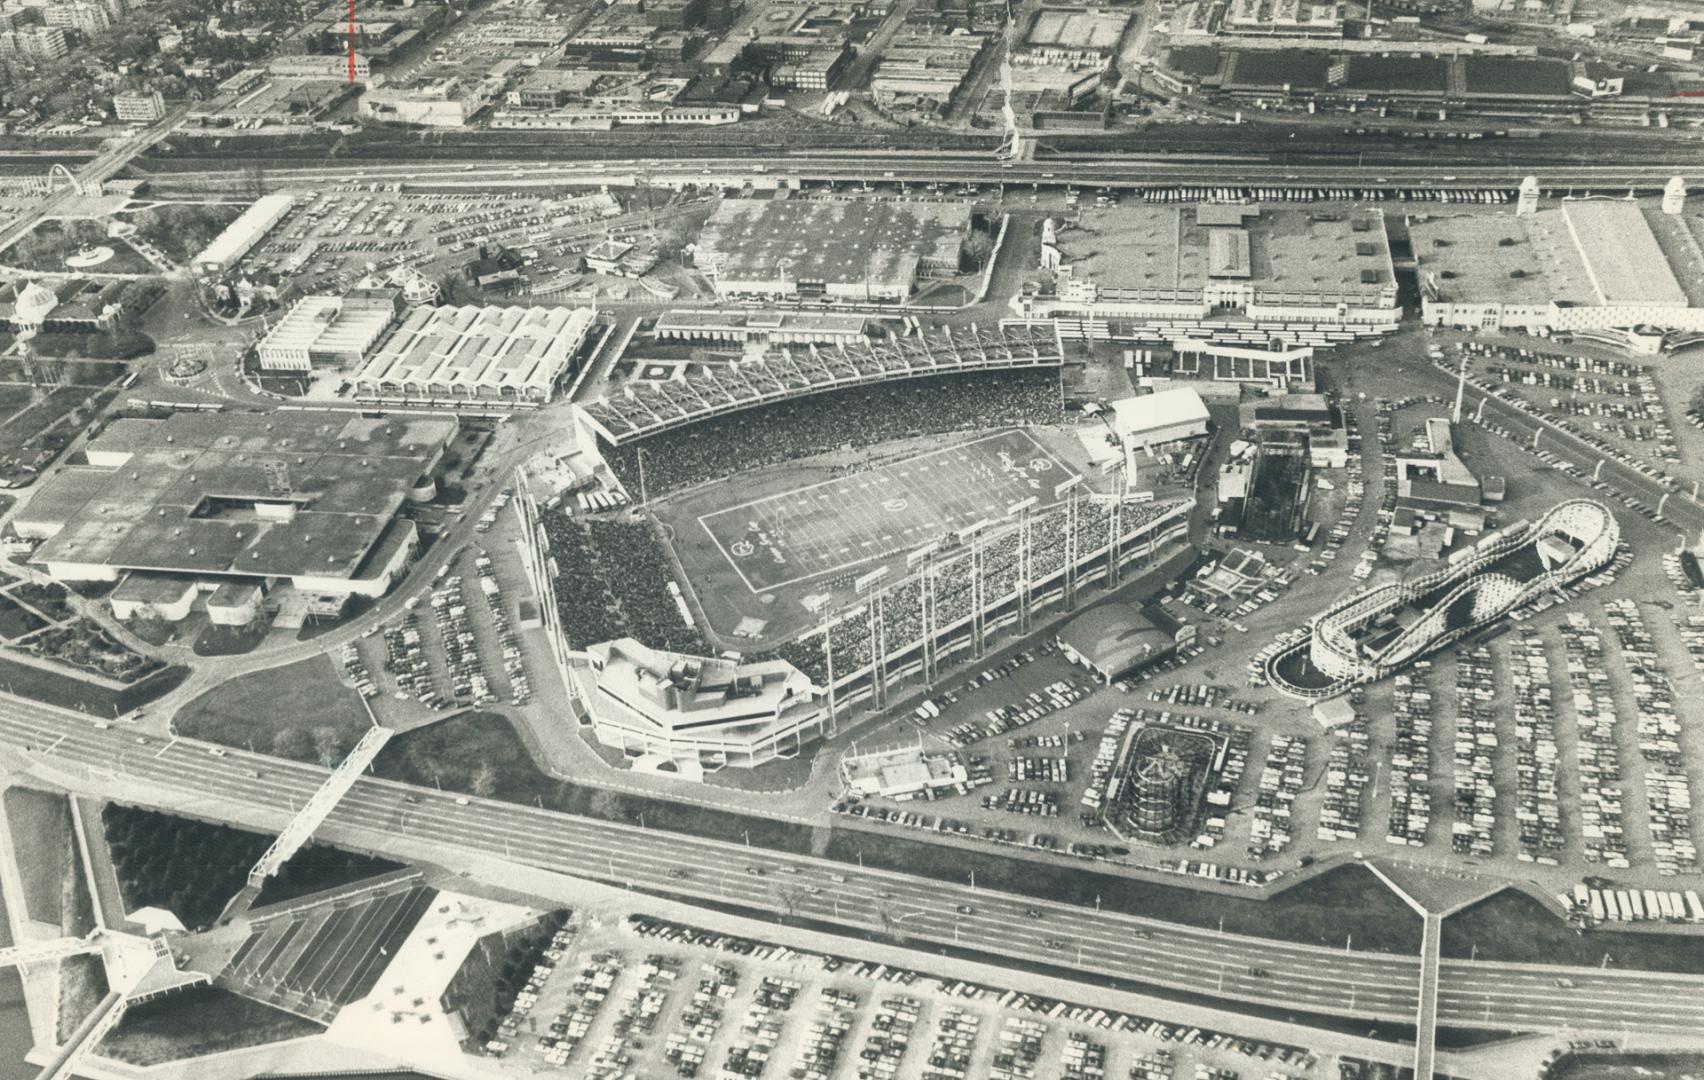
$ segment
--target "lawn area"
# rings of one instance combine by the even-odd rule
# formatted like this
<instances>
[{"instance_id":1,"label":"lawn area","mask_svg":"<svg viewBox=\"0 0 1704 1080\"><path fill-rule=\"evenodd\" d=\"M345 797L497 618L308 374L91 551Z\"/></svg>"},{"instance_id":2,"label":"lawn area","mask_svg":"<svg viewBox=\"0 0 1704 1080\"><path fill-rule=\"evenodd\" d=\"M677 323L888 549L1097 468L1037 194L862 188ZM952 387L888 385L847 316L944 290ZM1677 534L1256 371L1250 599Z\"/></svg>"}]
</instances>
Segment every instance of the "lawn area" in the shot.
<instances>
[{"instance_id":1,"label":"lawn area","mask_svg":"<svg viewBox=\"0 0 1704 1080\"><path fill-rule=\"evenodd\" d=\"M44 627L48 624L32 612L20 606L4 594L0 594L0 638L10 641Z\"/></svg>"},{"instance_id":2,"label":"lawn area","mask_svg":"<svg viewBox=\"0 0 1704 1080\"><path fill-rule=\"evenodd\" d=\"M772 820L557 780L540 771L506 717L495 713L468 713L391 738L372 766L378 776L530 805L538 805L586 817L637 824L642 813L647 827L724 840L740 842L748 831L751 844L802 854L810 850L811 829Z\"/></svg>"},{"instance_id":3,"label":"lawn area","mask_svg":"<svg viewBox=\"0 0 1704 1080\"><path fill-rule=\"evenodd\" d=\"M128 1009L115 1029L99 1044L98 1053L135 1065L146 1066L318 1034L324 1030L321 1025L219 988L203 985L143 1002Z\"/></svg>"},{"instance_id":4,"label":"lawn area","mask_svg":"<svg viewBox=\"0 0 1704 1080\"><path fill-rule=\"evenodd\" d=\"M180 264L187 263L223 231L244 209L240 204L204 204L185 203L157 205L144 210L134 216L138 236L162 251L167 257Z\"/></svg>"},{"instance_id":5,"label":"lawn area","mask_svg":"<svg viewBox=\"0 0 1704 1080\"><path fill-rule=\"evenodd\" d=\"M155 351L156 344L150 335L134 329L115 329L108 332L92 333L45 333L32 340L32 347L42 356L71 359L84 358L106 361L130 360L151 354Z\"/></svg>"},{"instance_id":6,"label":"lawn area","mask_svg":"<svg viewBox=\"0 0 1704 1080\"><path fill-rule=\"evenodd\" d=\"M79 955L66 958L61 963L59 976L60 986L58 1001L57 1030L58 1038L63 1042L96 1007L110 990L100 955Z\"/></svg>"},{"instance_id":7,"label":"lawn area","mask_svg":"<svg viewBox=\"0 0 1704 1080\"><path fill-rule=\"evenodd\" d=\"M30 232L0 254L0 261L31 271L57 273L67 270L66 257L75 255L84 247L110 247L114 256L92 268L101 273L146 274L155 272L155 267L123 239L108 238L106 225L96 220L79 218L66 220L53 219L41 222Z\"/></svg>"},{"instance_id":8,"label":"lawn area","mask_svg":"<svg viewBox=\"0 0 1704 1080\"><path fill-rule=\"evenodd\" d=\"M67 875L74 865L69 801L66 796L32 789L8 788L4 794L5 807L23 886L25 912L30 920L59 925L62 917L64 889Z\"/></svg>"},{"instance_id":9,"label":"lawn area","mask_svg":"<svg viewBox=\"0 0 1704 1080\"><path fill-rule=\"evenodd\" d=\"M1644 1080L1690 1080L1704 1073L1704 1054L1686 1054L1634 1053L1630 1054L1605 1054L1571 1055L1552 1069L1549 1075L1552 1080L1630 1080L1635 1077Z\"/></svg>"},{"instance_id":10,"label":"lawn area","mask_svg":"<svg viewBox=\"0 0 1704 1080\"><path fill-rule=\"evenodd\" d=\"M76 387L64 387L50 391L44 399L9 417L0 426L0 475L25 481L57 457L70 443L85 424L104 409L117 394L113 389L96 390Z\"/></svg>"},{"instance_id":11,"label":"lawn area","mask_svg":"<svg viewBox=\"0 0 1704 1080\"><path fill-rule=\"evenodd\" d=\"M172 911L190 929L211 924L234 895L244 887L248 872L272 842L273 836L110 802L103 807L102 819L128 909L154 904ZM279 903L403 868L399 863L312 843L299 850L263 888L256 905Z\"/></svg>"},{"instance_id":12,"label":"lawn area","mask_svg":"<svg viewBox=\"0 0 1704 1080\"><path fill-rule=\"evenodd\" d=\"M372 722L359 695L341 682L331 657L321 654L298 662L241 676L217 687L184 706L175 719L176 730L183 735L236 747L248 747L295 760L332 764L346 754Z\"/></svg>"},{"instance_id":13,"label":"lawn area","mask_svg":"<svg viewBox=\"0 0 1704 1080\"><path fill-rule=\"evenodd\" d=\"M195 638L193 645L194 655L206 657L241 655L252 651L266 638L271 624L263 617L258 617L248 626L230 626L208 623Z\"/></svg>"},{"instance_id":14,"label":"lawn area","mask_svg":"<svg viewBox=\"0 0 1704 1080\"><path fill-rule=\"evenodd\" d=\"M136 683L116 689L83 680L68 672L49 670L12 659L0 652L0 687L11 693L97 716L115 716L150 703L172 690L188 676L189 668L182 666L166 667Z\"/></svg>"},{"instance_id":15,"label":"lawn area","mask_svg":"<svg viewBox=\"0 0 1704 1080\"><path fill-rule=\"evenodd\" d=\"M1669 933L1619 932L1599 929L1578 934L1531 897L1509 888L1443 921L1440 951L1444 957L1469 958L1477 947L1477 957L1488 960L1598 966L1608 954L1612 968L1698 973L1704 970L1704 937Z\"/></svg>"}]
</instances>

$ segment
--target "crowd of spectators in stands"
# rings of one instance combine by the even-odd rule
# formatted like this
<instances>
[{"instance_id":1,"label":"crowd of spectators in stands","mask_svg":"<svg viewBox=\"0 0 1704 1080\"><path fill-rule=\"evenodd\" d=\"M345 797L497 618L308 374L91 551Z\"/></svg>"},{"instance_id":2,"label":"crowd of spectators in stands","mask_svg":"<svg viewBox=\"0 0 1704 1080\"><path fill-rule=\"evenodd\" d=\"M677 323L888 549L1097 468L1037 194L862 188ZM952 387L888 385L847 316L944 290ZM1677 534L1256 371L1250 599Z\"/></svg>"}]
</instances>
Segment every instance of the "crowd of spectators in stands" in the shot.
<instances>
[{"instance_id":1,"label":"crowd of spectators in stands","mask_svg":"<svg viewBox=\"0 0 1704 1080\"><path fill-rule=\"evenodd\" d=\"M837 620L828 629L828 647L825 651L820 631L781 646L775 652L820 683L828 678L828 652L832 652L835 677L840 679L873 662L868 619L860 614ZM912 575L889 587L883 607L890 656L914 646L924 634L921 576ZM974 564L969 552L935 566L936 626L947 627L972 615ZM1017 592L1020 547L1018 527L1010 527L985 543L983 554L984 595L990 607L1007 600ZM1064 568L1069 510L1062 504L1036 514L1031 521L1032 571L1040 581ZM1078 505L1078 551L1084 555L1106 546L1110 529L1110 509L1106 505L1084 501ZM1122 516L1123 533L1129 535L1177 506L1175 502L1125 505ZM961 631L940 645L943 655L959 644L969 644L968 631Z\"/></svg>"},{"instance_id":2,"label":"crowd of spectators in stands","mask_svg":"<svg viewBox=\"0 0 1704 1080\"><path fill-rule=\"evenodd\" d=\"M660 650L706 655L710 647L697 629L685 622L667 585L675 579L666 550L650 524L613 521L577 522L560 513L547 512L541 518L559 572L555 583L556 601L568 644L575 649L621 637L631 637Z\"/></svg>"},{"instance_id":3,"label":"crowd of spectators in stands","mask_svg":"<svg viewBox=\"0 0 1704 1080\"><path fill-rule=\"evenodd\" d=\"M645 494L654 496L742 472L847 447L860 447L914 435L1060 422L1062 412L1057 368L984 371L869 384L782 401L708 419L603 451L607 462L631 494L640 493L638 454L643 449Z\"/></svg>"}]
</instances>

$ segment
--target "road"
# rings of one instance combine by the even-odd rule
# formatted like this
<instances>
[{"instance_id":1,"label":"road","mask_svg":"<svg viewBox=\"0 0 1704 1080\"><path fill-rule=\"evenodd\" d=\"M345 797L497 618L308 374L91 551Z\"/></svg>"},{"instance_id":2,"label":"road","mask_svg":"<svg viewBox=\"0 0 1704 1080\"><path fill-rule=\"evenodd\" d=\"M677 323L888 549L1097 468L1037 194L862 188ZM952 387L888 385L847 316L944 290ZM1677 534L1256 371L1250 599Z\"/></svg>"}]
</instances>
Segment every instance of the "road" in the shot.
<instances>
[{"instance_id":1,"label":"road","mask_svg":"<svg viewBox=\"0 0 1704 1080\"><path fill-rule=\"evenodd\" d=\"M264 176L273 185L355 180L488 188L563 183L629 185L639 176L659 182L739 183L785 177L820 182L1025 184L1141 188L1175 185L1308 187L1399 190L1513 188L1535 168L1527 164L1370 165L1354 169L1341 164L1274 164L1257 154L1221 154L1171 160L1165 158L1087 157L999 163L984 155L926 154L882 154L865 151L845 154L817 153L765 157L768 166L754 166L752 157L718 156L567 162L529 161L466 163L427 158L408 162L351 160L339 166L293 164L288 160L267 163ZM1546 187L1659 188L1677 174L1695 185L1704 172L1695 154L1666 160L1578 164L1537 171ZM156 179L171 183L242 180L249 173L238 164L162 173Z\"/></svg>"},{"instance_id":2,"label":"road","mask_svg":"<svg viewBox=\"0 0 1704 1080\"><path fill-rule=\"evenodd\" d=\"M878 932L888 923L917 944L953 944L991 954L1291 1010L1412 1023L1420 1000L1418 958L1288 944L1066 905L722 842L683 836L364 778L329 817L328 828L355 831L378 852L402 838L435 846L447 866L464 856L501 854L513 862L569 875L664 890ZM0 744L21 749L59 775L80 776L94 790L123 781L181 806L186 797L232 823L273 829L323 782L328 770L234 750L215 756L204 742L150 738L144 746L124 723L101 727L85 716L6 696L0 699ZM1440 972L1439 1021L1520 1030L1693 1032L1704 1022L1704 976L1446 961Z\"/></svg>"}]
</instances>

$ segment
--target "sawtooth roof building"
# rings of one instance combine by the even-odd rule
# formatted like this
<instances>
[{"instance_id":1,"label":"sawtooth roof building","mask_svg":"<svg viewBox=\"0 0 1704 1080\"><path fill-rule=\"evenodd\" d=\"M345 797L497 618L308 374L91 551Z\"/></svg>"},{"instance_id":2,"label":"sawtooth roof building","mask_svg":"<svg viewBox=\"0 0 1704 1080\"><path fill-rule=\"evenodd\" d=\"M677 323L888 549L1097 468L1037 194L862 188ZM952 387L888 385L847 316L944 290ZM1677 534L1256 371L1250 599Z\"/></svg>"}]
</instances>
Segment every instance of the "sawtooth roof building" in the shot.
<instances>
[{"instance_id":1,"label":"sawtooth roof building","mask_svg":"<svg viewBox=\"0 0 1704 1080\"><path fill-rule=\"evenodd\" d=\"M494 306L455 306L414 308L354 377L355 392L364 397L436 398L546 402L586 338L594 317L590 308Z\"/></svg>"},{"instance_id":2,"label":"sawtooth roof building","mask_svg":"<svg viewBox=\"0 0 1704 1080\"><path fill-rule=\"evenodd\" d=\"M1074 223L1045 223L1040 268L1052 274L1051 288L1013 299L1014 307L1024 316L1062 319L1081 335L1164 341L1206 337L1222 343L1323 345L1393 332L1400 318L1395 273L1382 210L1365 206L1270 207L1248 204L1202 204L1179 207L1136 204L1083 209Z\"/></svg>"},{"instance_id":3,"label":"sawtooth roof building","mask_svg":"<svg viewBox=\"0 0 1704 1080\"><path fill-rule=\"evenodd\" d=\"M163 420L121 419L88 444L89 465L63 468L44 483L13 519L20 536L40 541L31 561L59 581L118 581L127 574L169 575L200 580L213 588L227 582L289 583L302 594L338 598L382 595L405 568L418 545L414 523L399 514L406 500L430 481L456 431L455 421L411 418L368 418L342 411L304 410L272 413L180 413Z\"/></svg>"}]
</instances>

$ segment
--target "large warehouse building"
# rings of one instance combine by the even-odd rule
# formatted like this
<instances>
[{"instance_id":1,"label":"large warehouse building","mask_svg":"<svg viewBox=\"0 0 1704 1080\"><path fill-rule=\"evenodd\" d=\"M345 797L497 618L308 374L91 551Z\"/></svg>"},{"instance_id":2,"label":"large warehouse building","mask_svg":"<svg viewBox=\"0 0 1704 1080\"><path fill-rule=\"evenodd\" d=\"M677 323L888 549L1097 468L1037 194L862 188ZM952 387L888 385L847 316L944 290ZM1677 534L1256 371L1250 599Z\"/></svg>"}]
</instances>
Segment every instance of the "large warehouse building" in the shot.
<instances>
[{"instance_id":1,"label":"large warehouse building","mask_svg":"<svg viewBox=\"0 0 1704 1080\"><path fill-rule=\"evenodd\" d=\"M381 596L405 569L417 545L415 525L399 513L405 501L437 468L457 429L454 421L363 417L346 411L302 410L271 413L180 413L163 420L117 420L87 445L89 465L64 468L47 480L13 519L20 536L41 541L30 560L58 581L114 581L141 578L126 593L140 592L147 577L168 576L193 580L210 592L229 582L287 585L315 611L338 610L350 595Z\"/></svg>"},{"instance_id":2,"label":"large warehouse building","mask_svg":"<svg viewBox=\"0 0 1704 1080\"><path fill-rule=\"evenodd\" d=\"M276 193L260 197L219 234L194 260L194 268L198 273L209 276L224 273L234 268L255 245L288 214L294 205L294 197L288 194Z\"/></svg>"},{"instance_id":3,"label":"large warehouse building","mask_svg":"<svg viewBox=\"0 0 1704 1080\"><path fill-rule=\"evenodd\" d=\"M1224 343L1320 345L1394 332L1400 318L1395 275L1383 213L1375 208L1348 206L1273 209L1254 205L1202 204L1184 207L1137 204L1083 210L1072 224L1045 223L1040 268L1052 274L1051 288L1014 298L1013 305L1024 316L1066 320L1086 333L1091 323L1122 338L1162 341L1208 336Z\"/></svg>"},{"instance_id":4,"label":"large warehouse building","mask_svg":"<svg viewBox=\"0 0 1704 1080\"><path fill-rule=\"evenodd\" d=\"M594 317L589 308L494 306L423 307L414 309L353 378L358 395L375 398L409 397L546 402L585 339Z\"/></svg>"},{"instance_id":5,"label":"large warehouse building","mask_svg":"<svg viewBox=\"0 0 1704 1080\"><path fill-rule=\"evenodd\" d=\"M1486 330L1520 329L1538 333L1564 332L1600 336L1622 346L1653 350L1661 344L1661 333L1623 333L1638 327L1693 333L1704 332L1704 215L1689 212L1665 213L1653 204L1616 200L1565 200L1554 206L1533 207L1529 213L1477 212L1414 216L1408 224L1422 289L1424 324Z\"/></svg>"},{"instance_id":6,"label":"large warehouse building","mask_svg":"<svg viewBox=\"0 0 1704 1080\"><path fill-rule=\"evenodd\" d=\"M851 300L892 302L906 299L923 279L956 275L970 226L970 207L961 204L880 202L860 200L725 199L712 214L700 234L694 258L722 296L793 297L827 296Z\"/></svg>"}]
</instances>

